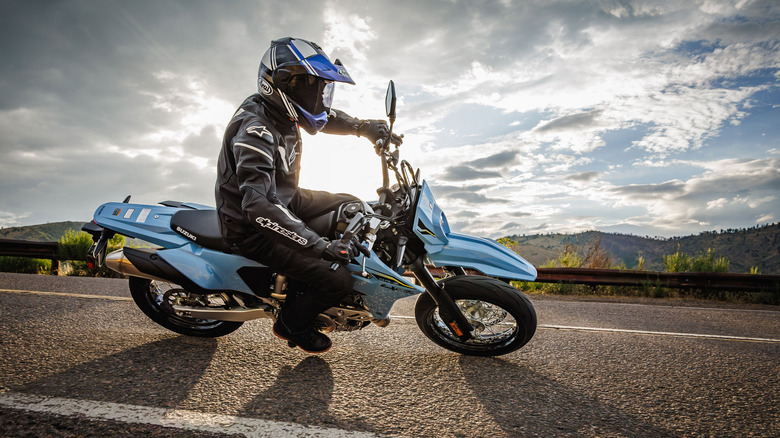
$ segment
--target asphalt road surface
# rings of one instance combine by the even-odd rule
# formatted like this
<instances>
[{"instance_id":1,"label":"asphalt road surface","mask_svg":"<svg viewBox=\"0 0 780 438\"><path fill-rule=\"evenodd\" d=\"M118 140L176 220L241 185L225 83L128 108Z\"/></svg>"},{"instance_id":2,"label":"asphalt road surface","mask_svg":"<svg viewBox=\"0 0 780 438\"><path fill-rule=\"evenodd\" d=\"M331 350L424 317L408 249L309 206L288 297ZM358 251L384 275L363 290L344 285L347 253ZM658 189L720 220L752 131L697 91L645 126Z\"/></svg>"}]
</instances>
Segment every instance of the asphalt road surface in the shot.
<instances>
[{"instance_id":1,"label":"asphalt road surface","mask_svg":"<svg viewBox=\"0 0 780 438\"><path fill-rule=\"evenodd\" d=\"M552 436L600 437L725 436L780 436L780 308L753 306L657 301L573 300L531 296L541 326L529 344L517 352L497 358L474 358L449 352L426 340L411 317L414 301L404 300L393 307L393 322L386 328L371 326L359 332L333 334L334 348L316 357L291 348L270 333L270 320L251 321L231 335L216 339L189 338L169 332L147 319L129 298L126 280L0 274L0 436L340 436L481 437Z\"/></svg>"}]
</instances>

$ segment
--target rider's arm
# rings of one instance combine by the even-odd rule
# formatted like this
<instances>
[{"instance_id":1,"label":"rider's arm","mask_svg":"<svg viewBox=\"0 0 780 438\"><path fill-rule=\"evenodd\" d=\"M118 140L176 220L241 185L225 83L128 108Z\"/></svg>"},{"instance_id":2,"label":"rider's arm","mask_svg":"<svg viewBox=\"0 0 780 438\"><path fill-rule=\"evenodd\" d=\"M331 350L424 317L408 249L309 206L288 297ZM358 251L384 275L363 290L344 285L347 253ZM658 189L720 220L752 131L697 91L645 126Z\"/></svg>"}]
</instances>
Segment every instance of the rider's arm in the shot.
<instances>
[{"instance_id":1,"label":"rider's arm","mask_svg":"<svg viewBox=\"0 0 780 438\"><path fill-rule=\"evenodd\" d=\"M358 129L363 121L353 117L337 109L331 109L328 117L328 121L322 131L323 133L342 135L358 135Z\"/></svg>"},{"instance_id":2,"label":"rider's arm","mask_svg":"<svg viewBox=\"0 0 780 438\"><path fill-rule=\"evenodd\" d=\"M365 137L374 145L377 140L386 138L390 133L387 122L383 120L376 120L370 119L366 120L355 118L337 109L331 109L328 117L328 121L322 130L322 132L330 134L347 135L356 135L361 137ZM402 143L402 138L393 133L392 140L393 143L399 145Z\"/></svg>"},{"instance_id":3,"label":"rider's arm","mask_svg":"<svg viewBox=\"0 0 780 438\"><path fill-rule=\"evenodd\" d=\"M232 140L232 148L236 166L236 173L242 195L242 209L257 231L273 241L296 250L300 250L302 254L314 257L320 257L328 243L307 226L283 205L277 196L274 175L277 149L274 137L264 126L249 121Z\"/></svg>"}]
</instances>

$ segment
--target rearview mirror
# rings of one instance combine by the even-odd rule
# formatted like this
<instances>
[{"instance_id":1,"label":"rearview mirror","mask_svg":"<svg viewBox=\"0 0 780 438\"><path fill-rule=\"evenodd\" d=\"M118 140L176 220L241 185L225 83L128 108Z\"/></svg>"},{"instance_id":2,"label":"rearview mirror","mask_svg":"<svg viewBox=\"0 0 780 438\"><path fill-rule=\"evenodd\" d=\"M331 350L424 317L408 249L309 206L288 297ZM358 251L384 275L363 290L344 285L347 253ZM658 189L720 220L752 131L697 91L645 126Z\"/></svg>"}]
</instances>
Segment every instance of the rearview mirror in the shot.
<instances>
[{"instance_id":1,"label":"rearview mirror","mask_svg":"<svg viewBox=\"0 0 780 438\"><path fill-rule=\"evenodd\" d=\"M386 97L386 113L389 118L395 119L396 115L396 93L394 83L391 79L388 86Z\"/></svg>"}]
</instances>

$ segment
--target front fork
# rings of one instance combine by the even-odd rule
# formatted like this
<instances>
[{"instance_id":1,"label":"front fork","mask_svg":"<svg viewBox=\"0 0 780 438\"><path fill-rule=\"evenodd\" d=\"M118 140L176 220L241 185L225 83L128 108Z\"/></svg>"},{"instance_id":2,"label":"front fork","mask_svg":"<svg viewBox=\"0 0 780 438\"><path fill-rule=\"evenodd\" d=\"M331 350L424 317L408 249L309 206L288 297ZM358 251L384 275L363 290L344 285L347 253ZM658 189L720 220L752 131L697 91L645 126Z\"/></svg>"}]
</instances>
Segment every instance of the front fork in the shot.
<instances>
[{"instance_id":1,"label":"front fork","mask_svg":"<svg viewBox=\"0 0 780 438\"><path fill-rule=\"evenodd\" d=\"M440 284L435 279L425 266L421 256L410 265L410 269L420 283L435 302L439 308L439 315L447 325L451 332L462 341L466 341L472 338L471 332L472 326L450 296Z\"/></svg>"}]
</instances>

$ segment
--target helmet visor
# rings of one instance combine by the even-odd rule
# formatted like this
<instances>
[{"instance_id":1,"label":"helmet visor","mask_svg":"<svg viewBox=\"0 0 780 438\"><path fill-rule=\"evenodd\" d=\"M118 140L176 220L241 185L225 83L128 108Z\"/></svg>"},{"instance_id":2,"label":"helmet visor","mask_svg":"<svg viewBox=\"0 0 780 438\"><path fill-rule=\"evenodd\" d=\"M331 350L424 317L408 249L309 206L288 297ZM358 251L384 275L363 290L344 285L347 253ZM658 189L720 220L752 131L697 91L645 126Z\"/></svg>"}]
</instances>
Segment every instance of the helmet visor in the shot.
<instances>
[{"instance_id":1,"label":"helmet visor","mask_svg":"<svg viewBox=\"0 0 780 438\"><path fill-rule=\"evenodd\" d=\"M309 75L295 75L290 80L285 91L292 100L303 109L313 115L316 115L330 110L333 97L334 83L324 79Z\"/></svg>"}]
</instances>

